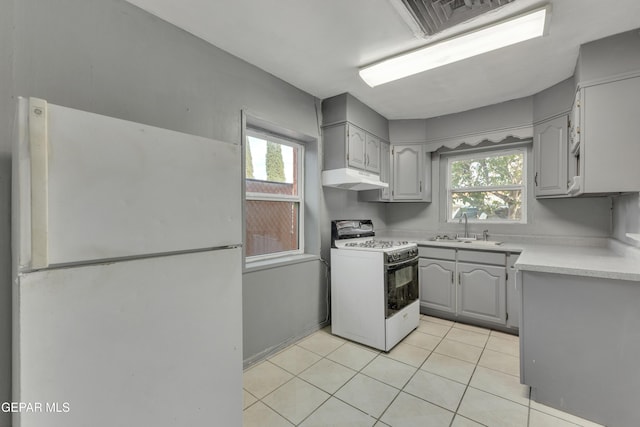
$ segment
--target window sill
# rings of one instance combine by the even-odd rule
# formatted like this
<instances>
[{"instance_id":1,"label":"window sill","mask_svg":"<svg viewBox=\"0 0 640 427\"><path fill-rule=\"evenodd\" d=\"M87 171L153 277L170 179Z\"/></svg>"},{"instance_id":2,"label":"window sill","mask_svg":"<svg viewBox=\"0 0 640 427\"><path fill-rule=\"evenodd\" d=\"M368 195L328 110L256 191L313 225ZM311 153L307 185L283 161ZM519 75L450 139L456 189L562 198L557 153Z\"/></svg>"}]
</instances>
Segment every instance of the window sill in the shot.
<instances>
[{"instance_id":1,"label":"window sill","mask_svg":"<svg viewBox=\"0 0 640 427\"><path fill-rule=\"evenodd\" d=\"M277 268L284 266L306 262L320 260L320 256L309 254L298 254L294 255L291 255L274 258L269 259L245 262L243 273L249 273L262 270Z\"/></svg>"}]
</instances>

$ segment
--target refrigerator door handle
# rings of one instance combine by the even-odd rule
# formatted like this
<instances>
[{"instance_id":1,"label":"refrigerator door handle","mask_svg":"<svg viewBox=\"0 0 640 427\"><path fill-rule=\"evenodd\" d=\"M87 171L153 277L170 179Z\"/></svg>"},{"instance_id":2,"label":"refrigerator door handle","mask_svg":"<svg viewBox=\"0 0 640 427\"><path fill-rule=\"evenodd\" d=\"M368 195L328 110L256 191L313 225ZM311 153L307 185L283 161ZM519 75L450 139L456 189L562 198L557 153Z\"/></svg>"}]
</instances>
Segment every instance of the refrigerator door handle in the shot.
<instances>
[{"instance_id":1,"label":"refrigerator door handle","mask_svg":"<svg viewBox=\"0 0 640 427\"><path fill-rule=\"evenodd\" d=\"M47 126L47 101L36 98L29 98L29 143L31 174L31 206L30 210L31 216L31 265L33 269L48 267L48 149Z\"/></svg>"}]
</instances>

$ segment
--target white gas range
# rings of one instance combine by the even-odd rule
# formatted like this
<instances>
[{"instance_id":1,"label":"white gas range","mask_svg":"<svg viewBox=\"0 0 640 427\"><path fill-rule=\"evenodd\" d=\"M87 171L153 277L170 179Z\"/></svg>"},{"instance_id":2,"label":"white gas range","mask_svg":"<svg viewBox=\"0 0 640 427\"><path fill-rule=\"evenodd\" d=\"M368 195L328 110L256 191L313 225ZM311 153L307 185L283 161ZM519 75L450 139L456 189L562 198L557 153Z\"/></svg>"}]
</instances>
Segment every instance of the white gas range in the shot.
<instances>
[{"instance_id":1,"label":"white gas range","mask_svg":"<svg viewBox=\"0 0 640 427\"><path fill-rule=\"evenodd\" d=\"M418 250L415 243L374 238L375 234L371 220L332 220L331 286L332 333L359 343L388 352L419 324Z\"/></svg>"}]
</instances>

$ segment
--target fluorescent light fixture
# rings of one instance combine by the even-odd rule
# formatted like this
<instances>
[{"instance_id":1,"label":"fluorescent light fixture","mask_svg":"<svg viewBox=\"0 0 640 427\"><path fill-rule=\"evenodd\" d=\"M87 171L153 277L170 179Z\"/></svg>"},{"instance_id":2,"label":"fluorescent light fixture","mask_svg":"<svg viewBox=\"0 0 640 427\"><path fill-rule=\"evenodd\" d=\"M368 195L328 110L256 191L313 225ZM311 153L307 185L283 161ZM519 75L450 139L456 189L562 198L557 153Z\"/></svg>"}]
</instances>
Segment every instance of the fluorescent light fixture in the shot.
<instances>
[{"instance_id":1,"label":"fluorescent light fixture","mask_svg":"<svg viewBox=\"0 0 640 427\"><path fill-rule=\"evenodd\" d=\"M487 27L403 54L394 57L360 69L359 75L368 85L372 87L468 58L544 35L547 12L549 7L545 6Z\"/></svg>"}]
</instances>

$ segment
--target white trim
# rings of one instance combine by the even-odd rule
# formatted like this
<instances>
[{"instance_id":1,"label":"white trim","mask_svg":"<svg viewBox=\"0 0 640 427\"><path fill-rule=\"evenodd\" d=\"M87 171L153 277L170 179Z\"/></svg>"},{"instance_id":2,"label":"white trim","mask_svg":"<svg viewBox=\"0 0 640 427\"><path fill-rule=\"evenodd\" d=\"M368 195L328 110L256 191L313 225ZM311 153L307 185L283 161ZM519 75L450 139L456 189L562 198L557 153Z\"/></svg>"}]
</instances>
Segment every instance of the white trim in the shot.
<instances>
[{"instance_id":1,"label":"white trim","mask_svg":"<svg viewBox=\"0 0 640 427\"><path fill-rule=\"evenodd\" d=\"M246 165L246 143L249 136L273 142L291 147L297 149L297 166L295 182L297 182L297 195L250 192L246 192L246 166L244 166L243 173L245 186L244 187L244 201L269 201L293 203L298 205L298 249L290 251L284 251L272 253L250 256L246 254L246 240L244 245L245 251L244 255L246 264L280 258L304 254L305 250L304 241L304 212L305 208L304 203L304 176L305 148L302 141L297 142L290 139L246 126L243 141L243 165ZM243 229L243 239L246 239L246 225Z\"/></svg>"},{"instance_id":2,"label":"white trim","mask_svg":"<svg viewBox=\"0 0 640 427\"><path fill-rule=\"evenodd\" d=\"M446 207L445 211L446 218L445 223L456 223L460 221L452 219L451 200L452 193L457 192L483 192L499 190L513 191L516 190L521 190L521 217L519 221L503 220L479 220L469 219L468 223L516 224L527 224L527 149L523 147L521 148L510 148L502 150L498 150L491 148L485 151L478 151L474 150L474 153L467 153L460 155L447 155L445 199ZM499 157L520 152L523 156L522 184L510 184L499 186L473 187L452 187L451 178L451 168L452 162L477 158Z\"/></svg>"},{"instance_id":3,"label":"white trim","mask_svg":"<svg viewBox=\"0 0 640 427\"><path fill-rule=\"evenodd\" d=\"M302 203L302 197L300 196L272 193L246 192L245 197L246 200L271 201L295 202ZM268 180L264 182L269 182Z\"/></svg>"},{"instance_id":4,"label":"white trim","mask_svg":"<svg viewBox=\"0 0 640 427\"><path fill-rule=\"evenodd\" d=\"M31 160L31 268L35 269L48 267L48 257L48 143L47 126L48 118L47 101L36 98L29 98L29 145Z\"/></svg>"},{"instance_id":5,"label":"white trim","mask_svg":"<svg viewBox=\"0 0 640 427\"><path fill-rule=\"evenodd\" d=\"M524 139L533 139L533 126L529 124L521 126L507 128L457 135L457 136L428 140L425 144L427 151L435 151L444 147L454 149L463 144L471 146L475 146L485 141L494 143L498 143L509 137Z\"/></svg>"}]
</instances>

